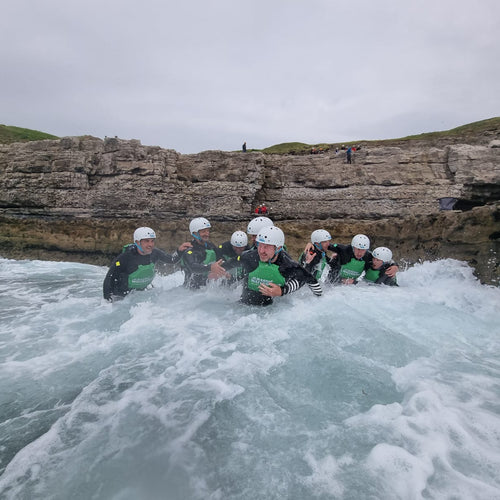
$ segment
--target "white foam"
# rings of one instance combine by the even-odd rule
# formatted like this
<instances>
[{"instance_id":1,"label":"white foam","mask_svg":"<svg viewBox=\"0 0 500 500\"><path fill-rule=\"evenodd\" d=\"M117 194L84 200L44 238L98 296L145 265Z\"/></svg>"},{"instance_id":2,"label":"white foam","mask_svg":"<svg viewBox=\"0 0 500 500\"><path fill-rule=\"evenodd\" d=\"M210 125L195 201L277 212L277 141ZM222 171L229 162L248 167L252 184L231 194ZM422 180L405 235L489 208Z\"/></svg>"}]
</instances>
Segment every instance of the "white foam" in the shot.
<instances>
[{"instance_id":1,"label":"white foam","mask_svg":"<svg viewBox=\"0 0 500 500\"><path fill-rule=\"evenodd\" d=\"M238 304L240 290L213 287L195 292L182 288L182 272L155 278L153 290L133 294L111 305L101 300L105 268L78 264L0 260L0 293L10 301L0 316L0 385L9 389L0 394L4 417L0 424L2 468L9 462L0 481L0 496L52 498L127 498L172 490L178 498L302 498L356 497L361 498L494 498L500 496L499 313L500 289L480 285L466 265L450 260L419 265L400 273L399 288L369 285L326 287L324 296L316 299L306 287L262 309Z\"/></svg>"}]
</instances>

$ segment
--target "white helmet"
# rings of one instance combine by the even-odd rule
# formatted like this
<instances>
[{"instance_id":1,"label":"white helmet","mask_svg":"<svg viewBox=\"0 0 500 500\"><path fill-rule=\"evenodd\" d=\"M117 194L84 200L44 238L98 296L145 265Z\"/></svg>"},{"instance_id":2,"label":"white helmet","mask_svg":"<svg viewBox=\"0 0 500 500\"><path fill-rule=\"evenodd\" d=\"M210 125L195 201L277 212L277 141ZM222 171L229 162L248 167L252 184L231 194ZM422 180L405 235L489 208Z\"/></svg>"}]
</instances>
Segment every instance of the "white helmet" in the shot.
<instances>
[{"instance_id":1,"label":"white helmet","mask_svg":"<svg viewBox=\"0 0 500 500\"><path fill-rule=\"evenodd\" d=\"M143 239L156 239L156 235L154 230L148 227L141 227L136 229L133 236L134 242L136 241L140 241Z\"/></svg>"},{"instance_id":2,"label":"white helmet","mask_svg":"<svg viewBox=\"0 0 500 500\"><path fill-rule=\"evenodd\" d=\"M246 246L248 242L248 238L245 232L241 231L236 231L232 234L231 239L231 245L237 247L244 247Z\"/></svg>"},{"instance_id":3,"label":"white helmet","mask_svg":"<svg viewBox=\"0 0 500 500\"><path fill-rule=\"evenodd\" d=\"M320 243L324 241L328 241L332 239L330 233L327 231L323 229L320 229L313 231L311 235L311 243L315 244L316 243L320 244Z\"/></svg>"},{"instance_id":4,"label":"white helmet","mask_svg":"<svg viewBox=\"0 0 500 500\"><path fill-rule=\"evenodd\" d=\"M261 229L256 239L257 242L267 244L273 245L277 247L277 249L284 246L285 241L285 237L283 231L279 228L273 225L274 226L268 226Z\"/></svg>"},{"instance_id":5,"label":"white helmet","mask_svg":"<svg viewBox=\"0 0 500 500\"><path fill-rule=\"evenodd\" d=\"M389 249L385 247L378 247L372 251L372 256L375 258L379 259L385 263L387 263L391 262L392 258L392 251Z\"/></svg>"},{"instance_id":6,"label":"white helmet","mask_svg":"<svg viewBox=\"0 0 500 500\"><path fill-rule=\"evenodd\" d=\"M189 228L190 232L193 236L201 230L207 228L211 228L210 222L205 218L201 217L193 219L190 223Z\"/></svg>"},{"instance_id":7,"label":"white helmet","mask_svg":"<svg viewBox=\"0 0 500 500\"><path fill-rule=\"evenodd\" d=\"M351 247L363 250L368 250L370 246L370 241L368 237L363 234L359 234L354 236L351 242Z\"/></svg>"},{"instance_id":8,"label":"white helmet","mask_svg":"<svg viewBox=\"0 0 500 500\"><path fill-rule=\"evenodd\" d=\"M261 228L266 227L273 226L273 224L272 220L267 217L266 217L260 216L262 217L257 217L251 220L248 225L247 228L247 233L253 235L258 235L260 231Z\"/></svg>"}]
</instances>

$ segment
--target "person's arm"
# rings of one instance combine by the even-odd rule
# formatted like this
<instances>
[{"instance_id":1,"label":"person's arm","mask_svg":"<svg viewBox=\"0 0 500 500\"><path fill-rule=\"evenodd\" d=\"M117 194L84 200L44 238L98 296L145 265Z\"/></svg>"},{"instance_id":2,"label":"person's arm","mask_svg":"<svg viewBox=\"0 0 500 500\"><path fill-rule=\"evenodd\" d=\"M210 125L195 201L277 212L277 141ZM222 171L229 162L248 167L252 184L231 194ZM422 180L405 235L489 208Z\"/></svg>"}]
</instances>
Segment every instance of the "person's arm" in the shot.
<instances>
[{"instance_id":1,"label":"person's arm","mask_svg":"<svg viewBox=\"0 0 500 500\"><path fill-rule=\"evenodd\" d=\"M185 266L191 274L204 274L210 272L210 266L202 263L198 262L199 258L197 253L193 250L188 250L184 253L183 257L183 261Z\"/></svg>"},{"instance_id":2,"label":"person's arm","mask_svg":"<svg viewBox=\"0 0 500 500\"><path fill-rule=\"evenodd\" d=\"M117 257L110 267L103 282L103 296L105 300L112 301L112 294L121 295L125 295L127 291L126 279L126 262L127 258L125 253L123 253Z\"/></svg>"},{"instance_id":3,"label":"person's arm","mask_svg":"<svg viewBox=\"0 0 500 500\"><path fill-rule=\"evenodd\" d=\"M294 266L290 268L289 276L288 276L286 281L282 288L282 295L292 293L300 288L305 284L307 284L315 296L321 296L323 292L320 283L314 278L312 274L303 268Z\"/></svg>"},{"instance_id":4,"label":"person's arm","mask_svg":"<svg viewBox=\"0 0 500 500\"><path fill-rule=\"evenodd\" d=\"M205 264L198 262L198 258L193 250L187 250L183 256L183 261L185 266L191 274L200 274L211 275L211 278L219 277L223 277L227 276L226 270L222 266L223 261L224 260L220 259L210 264Z\"/></svg>"},{"instance_id":5,"label":"person's arm","mask_svg":"<svg viewBox=\"0 0 500 500\"><path fill-rule=\"evenodd\" d=\"M280 272L285 279L285 284L281 286L273 284L267 285L261 285L259 288L264 295L271 296L277 296L286 295L292 293L300 288L305 284L307 284L315 296L322 296L322 290L321 286L317 280L299 264L291 259L288 255L280 257L283 259L280 268Z\"/></svg>"},{"instance_id":6,"label":"person's arm","mask_svg":"<svg viewBox=\"0 0 500 500\"><path fill-rule=\"evenodd\" d=\"M383 284L391 286L398 286L397 283L396 275L399 269L398 263L391 261L389 265L382 270L379 277L376 282L377 283Z\"/></svg>"},{"instance_id":7,"label":"person's arm","mask_svg":"<svg viewBox=\"0 0 500 500\"><path fill-rule=\"evenodd\" d=\"M396 273L399 271L399 267L395 262L391 262L391 265L385 270L385 274L391 278L395 278L396 277Z\"/></svg>"},{"instance_id":8,"label":"person's arm","mask_svg":"<svg viewBox=\"0 0 500 500\"><path fill-rule=\"evenodd\" d=\"M321 257L320 253L313 248L312 249L301 254L299 258L299 263L307 272L313 274L314 268L318 263L320 261Z\"/></svg>"},{"instance_id":9,"label":"person's arm","mask_svg":"<svg viewBox=\"0 0 500 500\"><path fill-rule=\"evenodd\" d=\"M180 261L182 257L185 250L192 248L192 244L189 242L185 242L180 245L178 249L177 249L171 254L157 248L153 248L153 253L155 261L159 261L164 262L168 264L175 264Z\"/></svg>"},{"instance_id":10,"label":"person's arm","mask_svg":"<svg viewBox=\"0 0 500 500\"><path fill-rule=\"evenodd\" d=\"M104 299L108 301L112 301L112 284L114 281L114 274L116 270L115 264L113 264L109 269L104 280L103 285L103 295Z\"/></svg>"}]
</instances>

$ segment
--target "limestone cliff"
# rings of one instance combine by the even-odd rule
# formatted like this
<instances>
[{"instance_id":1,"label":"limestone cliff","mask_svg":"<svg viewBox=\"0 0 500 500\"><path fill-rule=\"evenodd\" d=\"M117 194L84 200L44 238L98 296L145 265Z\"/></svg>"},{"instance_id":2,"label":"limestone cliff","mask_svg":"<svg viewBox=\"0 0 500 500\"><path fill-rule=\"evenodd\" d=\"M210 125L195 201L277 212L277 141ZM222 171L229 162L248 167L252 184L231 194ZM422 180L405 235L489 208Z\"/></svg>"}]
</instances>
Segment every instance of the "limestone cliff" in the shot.
<instances>
[{"instance_id":1,"label":"limestone cliff","mask_svg":"<svg viewBox=\"0 0 500 500\"><path fill-rule=\"evenodd\" d=\"M212 239L218 243L226 240L234 230L245 229L256 205L264 201L271 207L271 216L285 232L291 255L297 257L314 228L324 228L330 231L336 242L347 243L354 233L363 232L370 236L374 246L389 246L399 261L412 263L422 259L451 257L470 262L483 282L499 283L500 214L500 129L470 140L404 141L375 145L367 143L354 155L354 164L346 164L344 152L303 155L279 155L209 151L193 155L182 155L172 150L142 145L138 140L102 139L91 137L67 137L62 139L0 145L0 255L7 257L52 258L106 264L131 238L134 228L140 225L150 225L158 231L158 247L169 250L189 238L188 223L192 217L203 215L212 221ZM457 197L460 210L440 211L438 200L444 197Z\"/></svg>"}]
</instances>

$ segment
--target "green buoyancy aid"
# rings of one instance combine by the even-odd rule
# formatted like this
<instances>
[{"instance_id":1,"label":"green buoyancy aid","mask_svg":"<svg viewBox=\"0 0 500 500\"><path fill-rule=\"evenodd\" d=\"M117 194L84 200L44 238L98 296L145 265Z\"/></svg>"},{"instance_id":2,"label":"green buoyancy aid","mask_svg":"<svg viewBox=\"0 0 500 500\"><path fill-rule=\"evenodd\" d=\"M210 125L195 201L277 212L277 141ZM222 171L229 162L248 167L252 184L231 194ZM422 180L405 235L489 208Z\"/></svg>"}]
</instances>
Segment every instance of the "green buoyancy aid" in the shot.
<instances>
[{"instance_id":1,"label":"green buoyancy aid","mask_svg":"<svg viewBox=\"0 0 500 500\"><path fill-rule=\"evenodd\" d=\"M212 263L216 261L216 255L215 250L211 249L205 249L205 258L202 263L203 265L207 265ZM187 267L184 261L184 257L181 260L181 267L185 269ZM203 273L200 274L204 274L208 275L209 271L210 272L210 268ZM190 249L187 253L189 254L193 253Z\"/></svg>"},{"instance_id":2,"label":"green buoyancy aid","mask_svg":"<svg viewBox=\"0 0 500 500\"><path fill-rule=\"evenodd\" d=\"M380 276L380 269L373 269L371 268L367 270L365 274L364 279L368 281L375 282Z\"/></svg>"},{"instance_id":3,"label":"green buoyancy aid","mask_svg":"<svg viewBox=\"0 0 500 500\"><path fill-rule=\"evenodd\" d=\"M365 260L359 260L352 258L349 262L341 266L340 278L345 279L357 279L362 273L364 269L365 264Z\"/></svg>"},{"instance_id":4,"label":"green buoyancy aid","mask_svg":"<svg viewBox=\"0 0 500 500\"><path fill-rule=\"evenodd\" d=\"M280 274L278 265L264 262L260 261L258 267L248 275L248 289L259 292L259 285L273 283L281 286L285 284L285 278Z\"/></svg>"},{"instance_id":5,"label":"green buoyancy aid","mask_svg":"<svg viewBox=\"0 0 500 500\"><path fill-rule=\"evenodd\" d=\"M131 289L143 289L150 285L154 278L155 274L155 267L154 263L151 263L147 265L139 265L136 271L135 271L128 276L128 287Z\"/></svg>"},{"instance_id":6,"label":"green buoyancy aid","mask_svg":"<svg viewBox=\"0 0 500 500\"><path fill-rule=\"evenodd\" d=\"M320 261L315 267L314 273L313 274L315 278L319 281L322 278L325 267L327 264L327 260L325 255L322 255L322 257Z\"/></svg>"},{"instance_id":7,"label":"green buoyancy aid","mask_svg":"<svg viewBox=\"0 0 500 500\"><path fill-rule=\"evenodd\" d=\"M207 265L212 263L216 261L216 255L215 250L211 249L206 249L205 252L205 258L203 262L204 265Z\"/></svg>"}]
</instances>

